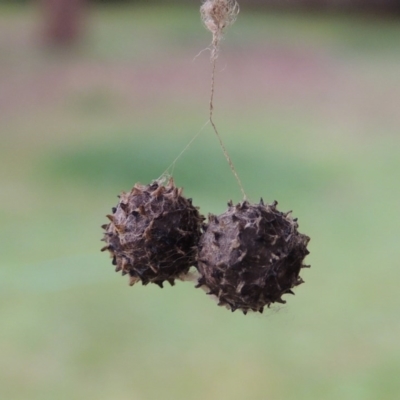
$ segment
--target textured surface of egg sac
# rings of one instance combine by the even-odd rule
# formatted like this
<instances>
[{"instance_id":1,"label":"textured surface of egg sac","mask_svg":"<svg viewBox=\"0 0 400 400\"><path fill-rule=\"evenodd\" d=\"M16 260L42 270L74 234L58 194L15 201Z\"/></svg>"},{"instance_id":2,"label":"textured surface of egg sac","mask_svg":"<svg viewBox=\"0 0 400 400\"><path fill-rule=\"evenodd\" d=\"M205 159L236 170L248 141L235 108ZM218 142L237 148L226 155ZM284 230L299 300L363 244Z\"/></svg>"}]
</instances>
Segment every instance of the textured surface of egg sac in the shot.
<instances>
[{"instance_id":1,"label":"textured surface of egg sac","mask_svg":"<svg viewBox=\"0 0 400 400\"><path fill-rule=\"evenodd\" d=\"M182 189L178 189L172 180L165 186L156 181L146 186L136 184L131 192L121 194L119 204L113 209L113 213L107 216L111 222L102 226L105 230L104 239L106 245L102 250L109 250L117 272L121 270L123 275L129 274L131 286L140 280L144 285L154 283L162 287L164 280L174 285L174 279L188 272L189 268L195 264L198 244L201 233L201 225L204 219L199 213L197 208L192 205L192 201L182 196Z\"/></svg>"},{"instance_id":2,"label":"textured surface of egg sac","mask_svg":"<svg viewBox=\"0 0 400 400\"><path fill-rule=\"evenodd\" d=\"M210 215L208 224L199 244L199 250L198 269L201 275L197 287L208 287L208 293L217 296L220 305L225 306L233 311L240 309L246 314L249 310L262 312L264 307L276 302L285 303L281 296L294 293L290 289L304 282L299 275L304 259L309 252L306 247L309 241L309 237L298 232L298 224L288 213L284 214L276 209L277 202L271 205L264 205L263 201L258 204L250 204L246 201L234 207L231 202L227 211L219 216Z\"/></svg>"}]
</instances>

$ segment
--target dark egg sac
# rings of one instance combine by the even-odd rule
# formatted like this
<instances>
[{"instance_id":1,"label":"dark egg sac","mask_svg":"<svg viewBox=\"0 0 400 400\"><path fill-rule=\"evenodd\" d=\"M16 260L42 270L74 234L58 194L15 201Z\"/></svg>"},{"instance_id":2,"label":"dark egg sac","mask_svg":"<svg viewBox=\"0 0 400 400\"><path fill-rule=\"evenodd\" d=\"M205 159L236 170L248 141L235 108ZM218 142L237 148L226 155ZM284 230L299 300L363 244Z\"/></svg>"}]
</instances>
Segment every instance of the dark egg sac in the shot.
<instances>
[{"instance_id":1,"label":"dark egg sac","mask_svg":"<svg viewBox=\"0 0 400 400\"><path fill-rule=\"evenodd\" d=\"M143 284L154 283L163 288L163 281L168 281L172 286L175 279L188 272L189 268L195 264L198 242L201 235L201 226L204 219L199 213L198 208L193 206L191 200L182 196L182 189L176 187L171 178L166 186L157 181L145 186L138 184L128 193L122 193L118 204L108 216L110 223L102 226L105 231L103 240L107 243L102 251L108 250L112 258L112 262L116 267L116 271L122 271L123 275L129 274L131 286L140 280Z\"/></svg>"},{"instance_id":2,"label":"dark egg sac","mask_svg":"<svg viewBox=\"0 0 400 400\"><path fill-rule=\"evenodd\" d=\"M263 312L263 308L276 302L285 303L281 296L288 294L294 294L291 289L304 282L299 275L301 268L308 267L302 263L309 252L306 248L310 238L298 232L297 220L292 218L290 213L283 213L277 210L276 203L266 206L261 199L260 204L251 204L246 201L234 206L230 201L228 211L218 216L209 215L209 224L204 226L205 231L200 240L198 262L197 267L201 276L196 287L206 286L209 290L208 294L216 295L221 306L225 306L233 311L240 308L245 314L249 311Z\"/></svg>"}]
</instances>

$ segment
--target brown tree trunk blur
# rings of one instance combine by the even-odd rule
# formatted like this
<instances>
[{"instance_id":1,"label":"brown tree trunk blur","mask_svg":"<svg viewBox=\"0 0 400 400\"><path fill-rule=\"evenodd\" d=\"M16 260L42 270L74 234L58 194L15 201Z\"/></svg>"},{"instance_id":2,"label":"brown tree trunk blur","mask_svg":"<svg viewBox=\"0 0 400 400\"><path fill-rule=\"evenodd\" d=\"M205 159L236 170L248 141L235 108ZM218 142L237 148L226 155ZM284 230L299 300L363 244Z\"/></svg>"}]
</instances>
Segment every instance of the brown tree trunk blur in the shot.
<instances>
[{"instance_id":1,"label":"brown tree trunk blur","mask_svg":"<svg viewBox=\"0 0 400 400\"><path fill-rule=\"evenodd\" d=\"M82 24L84 16L85 0L41 0L41 5L44 13L45 29L45 38L46 42L55 45L68 45L77 41L82 30Z\"/></svg>"}]
</instances>

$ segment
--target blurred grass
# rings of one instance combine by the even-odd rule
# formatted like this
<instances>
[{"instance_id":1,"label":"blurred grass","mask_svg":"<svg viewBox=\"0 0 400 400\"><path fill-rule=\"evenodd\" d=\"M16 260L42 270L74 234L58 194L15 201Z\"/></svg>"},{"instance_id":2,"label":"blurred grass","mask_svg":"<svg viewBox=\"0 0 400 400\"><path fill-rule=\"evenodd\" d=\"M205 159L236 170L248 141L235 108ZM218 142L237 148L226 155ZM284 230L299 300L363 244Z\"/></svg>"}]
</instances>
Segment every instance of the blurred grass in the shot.
<instances>
[{"instance_id":1,"label":"blurred grass","mask_svg":"<svg viewBox=\"0 0 400 400\"><path fill-rule=\"evenodd\" d=\"M261 316L232 314L217 306L189 283L178 283L175 288L128 287L126 280L114 273L107 257L99 252L102 223L120 191L129 189L135 181L147 182L158 177L204 123L207 116L209 67L206 54L191 64L192 59L211 39L201 27L196 9L167 7L99 8L93 11L86 43L67 54L43 50L31 37L38 15L34 10L2 6L0 14L0 90L2 97L0 164L0 240L2 252L0 275L0 353L0 399L206 399L397 399L400 389L399 300L395 295L400 277L398 216L400 149L397 103L400 71L399 60L400 24L396 21L311 15L247 14L245 9L225 39L218 79L216 121L252 201L277 199L282 210L294 209L301 231L311 236L311 269L303 273L306 284L298 288L286 306ZM223 212L227 200L240 201L240 193L209 127L175 165L175 180L204 212ZM332 80L308 74L298 54L306 54L331 76ZM288 63L281 73L280 56ZM278 75L267 75L276 67Z\"/></svg>"}]
</instances>

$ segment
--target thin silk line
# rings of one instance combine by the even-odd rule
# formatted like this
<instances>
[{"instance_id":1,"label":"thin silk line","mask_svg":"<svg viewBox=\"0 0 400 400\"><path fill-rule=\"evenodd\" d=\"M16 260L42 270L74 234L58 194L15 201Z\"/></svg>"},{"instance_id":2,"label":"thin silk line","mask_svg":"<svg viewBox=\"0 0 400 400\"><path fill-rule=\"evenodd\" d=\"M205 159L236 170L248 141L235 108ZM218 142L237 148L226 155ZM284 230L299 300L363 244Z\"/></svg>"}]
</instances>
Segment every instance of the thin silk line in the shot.
<instances>
[{"instance_id":1,"label":"thin silk line","mask_svg":"<svg viewBox=\"0 0 400 400\"><path fill-rule=\"evenodd\" d=\"M172 168L171 176L173 171L173 170L177 162L186 151L190 148L193 143L203 131L210 121L208 120L202 127L193 137L187 145L179 154L174 160L167 168L161 176L160 178L164 176L168 175L168 171Z\"/></svg>"},{"instance_id":2,"label":"thin silk line","mask_svg":"<svg viewBox=\"0 0 400 400\"><path fill-rule=\"evenodd\" d=\"M209 109L209 120L219 141L220 146L229 165L233 174L237 181L245 201L247 197L245 192L241 181L237 173L233 163L225 146L213 120L213 112L214 108L213 101L214 103L215 85L215 80L216 62L217 60L214 56L213 60L213 64L211 82L211 91ZM216 47L215 52L218 51ZM214 45L217 46L217 44Z\"/></svg>"}]
</instances>

